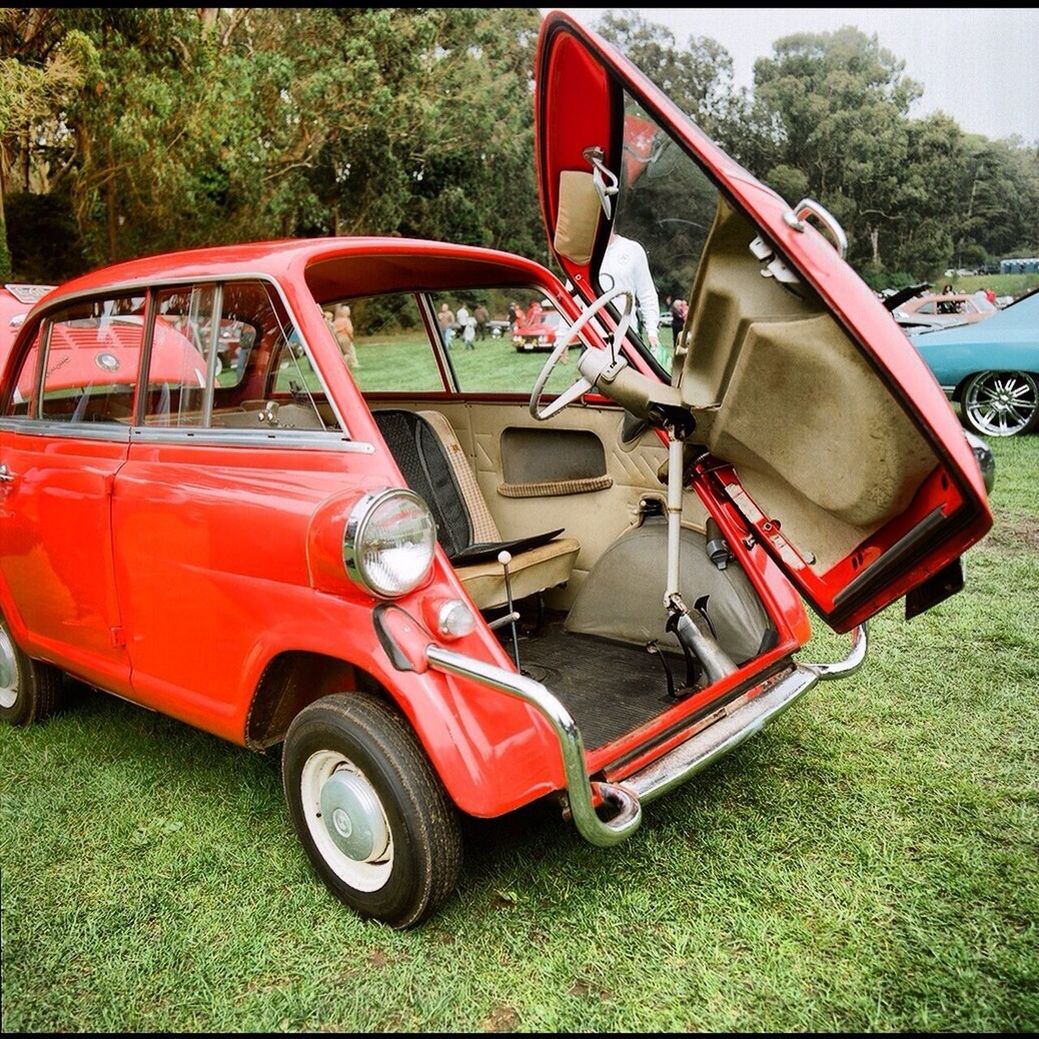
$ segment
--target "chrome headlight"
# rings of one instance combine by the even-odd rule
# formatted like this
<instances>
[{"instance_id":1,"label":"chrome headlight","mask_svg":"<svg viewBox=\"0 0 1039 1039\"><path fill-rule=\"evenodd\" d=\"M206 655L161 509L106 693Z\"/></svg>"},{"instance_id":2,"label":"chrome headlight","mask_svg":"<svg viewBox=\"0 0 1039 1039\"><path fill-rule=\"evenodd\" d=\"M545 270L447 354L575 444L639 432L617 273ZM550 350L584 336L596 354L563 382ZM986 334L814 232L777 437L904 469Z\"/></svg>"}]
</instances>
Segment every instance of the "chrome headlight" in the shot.
<instances>
[{"instance_id":1,"label":"chrome headlight","mask_svg":"<svg viewBox=\"0 0 1039 1039\"><path fill-rule=\"evenodd\" d=\"M431 569L436 543L436 525L428 506L418 495L408 489L390 489L364 495L351 510L344 533L343 558L347 573L356 583L376 597L395 598L408 594L424 581Z\"/></svg>"}]
</instances>

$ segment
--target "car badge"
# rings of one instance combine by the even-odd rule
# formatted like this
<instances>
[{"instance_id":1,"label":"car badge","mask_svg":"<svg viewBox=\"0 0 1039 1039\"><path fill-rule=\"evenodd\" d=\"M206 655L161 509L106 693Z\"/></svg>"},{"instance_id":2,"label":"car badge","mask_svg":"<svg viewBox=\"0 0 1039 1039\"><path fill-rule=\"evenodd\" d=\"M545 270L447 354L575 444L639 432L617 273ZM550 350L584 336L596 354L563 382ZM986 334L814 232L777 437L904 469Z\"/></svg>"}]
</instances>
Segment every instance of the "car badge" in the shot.
<instances>
[{"instance_id":1,"label":"car badge","mask_svg":"<svg viewBox=\"0 0 1039 1039\"><path fill-rule=\"evenodd\" d=\"M119 360L114 354L107 352L103 352L96 355L95 362L99 368L105 371L112 372L116 371L120 366Z\"/></svg>"}]
</instances>

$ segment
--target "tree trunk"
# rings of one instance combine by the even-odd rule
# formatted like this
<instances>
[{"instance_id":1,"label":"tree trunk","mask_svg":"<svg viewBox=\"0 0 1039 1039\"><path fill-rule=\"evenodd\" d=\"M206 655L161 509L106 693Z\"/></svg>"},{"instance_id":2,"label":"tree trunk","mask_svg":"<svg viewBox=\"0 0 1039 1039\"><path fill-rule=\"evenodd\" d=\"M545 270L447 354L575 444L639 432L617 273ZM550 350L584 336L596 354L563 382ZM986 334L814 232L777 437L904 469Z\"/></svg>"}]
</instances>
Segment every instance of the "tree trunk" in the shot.
<instances>
[{"instance_id":1,"label":"tree trunk","mask_svg":"<svg viewBox=\"0 0 1039 1039\"><path fill-rule=\"evenodd\" d=\"M874 226L870 228L869 235L872 251L872 262L876 268L880 268L879 237L879 228Z\"/></svg>"},{"instance_id":2,"label":"tree trunk","mask_svg":"<svg viewBox=\"0 0 1039 1039\"><path fill-rule=\"evenodd\" d=\"M106 209L107 225L108 255L107 259L110 264L117 259L117 250L116 178L111 146L109 142L108 153L108 158L110 170L108 181L106 187Z\"/></svg>"}]
</instances>

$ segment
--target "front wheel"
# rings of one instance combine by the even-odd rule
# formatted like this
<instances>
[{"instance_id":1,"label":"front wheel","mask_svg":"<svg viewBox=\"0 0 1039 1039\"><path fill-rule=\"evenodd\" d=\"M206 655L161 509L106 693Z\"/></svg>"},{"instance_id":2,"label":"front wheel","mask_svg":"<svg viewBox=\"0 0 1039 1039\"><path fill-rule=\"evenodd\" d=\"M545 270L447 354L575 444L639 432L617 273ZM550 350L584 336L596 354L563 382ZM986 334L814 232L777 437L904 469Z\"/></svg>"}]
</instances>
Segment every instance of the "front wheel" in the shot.
<instances>
[{"instance_id":1,"label":"front wheel","mask_svg":"<svg viewBox=\"0 0 1039 1039\"><path fill-rule=\"evenodd\" d=\"M300 712L288 728L282 760L283 785L293 826L314 867L333 893L362 916L374 918L398 928L410 927L430 915L453 890L461 864L461 839L457 812L407 724L376 696L355 692L324 697Z\"/></svg>"},{"instance_id":2,"label":"front wheel","mask_svg":"<svg viewBox=\"0 0 1039 1039\"><path fill-rule=\"evenodd\" d=\"M963 420L969 429L984 436L1007 437L1024 433L1035 427L1039 418L1039 384L1034 376L1026 372L1002 371L987 371L972 375L965 385L961 399Z\"/></svg>"},{"instance_id":3,"label":"front wheel","mask_svg":"<svg viewBox=\"0 0 1039 1039\"><path fill-rule=\"evenodd\" d=\"M60 708L61 704L63 684L61 672L52 666L29 658L16 645L2 618L0 618L0 721L22 726L44 720Z\"/></svg>"}]
</instances>

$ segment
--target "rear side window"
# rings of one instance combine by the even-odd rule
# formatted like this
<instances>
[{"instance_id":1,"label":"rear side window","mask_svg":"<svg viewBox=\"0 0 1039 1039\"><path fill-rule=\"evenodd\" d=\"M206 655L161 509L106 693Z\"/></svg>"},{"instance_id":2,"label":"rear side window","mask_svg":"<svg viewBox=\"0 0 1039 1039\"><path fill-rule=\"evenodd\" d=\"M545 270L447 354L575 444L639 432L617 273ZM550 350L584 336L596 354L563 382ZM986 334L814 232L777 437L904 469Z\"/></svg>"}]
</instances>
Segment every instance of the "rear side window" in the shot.
<instances>
[{"instance_id":1,"label":"rear side window","mask_svg":"<svg viewBox=\"0 0 1039 1039\"><path fill-rule=\"evenodd\" d=\"M16 379L12 395L5 412L6 417L29 417L35 415L36 377L40 351L43 340L43 331L45 326L41 325L34 341L23 361Z\"/></svg>"},{"instance_id":2,"label":"rear side window","mask_svg":"<svg viewBox=\"0 0 1039 1039\"><path fill-rule=\"evenodd\" d=\"M40 413L44 421L78 423L131 423L143 333L144 296L130 296L90 301L73 305L58 312L48 321Z\"/></svg>"}]
</instances>

